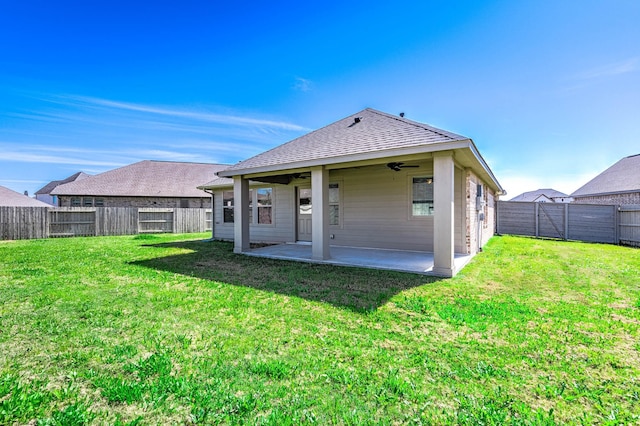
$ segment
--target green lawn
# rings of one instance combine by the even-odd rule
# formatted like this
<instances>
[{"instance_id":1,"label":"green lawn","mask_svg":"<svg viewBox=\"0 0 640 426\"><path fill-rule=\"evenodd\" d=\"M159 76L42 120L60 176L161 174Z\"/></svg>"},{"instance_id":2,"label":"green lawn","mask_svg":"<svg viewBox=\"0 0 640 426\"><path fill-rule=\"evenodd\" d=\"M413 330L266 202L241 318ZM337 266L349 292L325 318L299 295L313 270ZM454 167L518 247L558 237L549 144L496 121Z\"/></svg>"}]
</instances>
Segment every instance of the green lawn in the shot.
<instances>
[{"instance_id":1,"label":"green lawn","mask_svg":"<svg viewBox=\"0 0 640 426\"><path fill-rule=\"evenodd\" d=\"M197 241L207 235L109 237L0 242L0 424L276 424L640 424L640 249L496 236L455 279L440 280L416 275L278 261L233 255L230 243Z\"/></svg>"}]
</instances>

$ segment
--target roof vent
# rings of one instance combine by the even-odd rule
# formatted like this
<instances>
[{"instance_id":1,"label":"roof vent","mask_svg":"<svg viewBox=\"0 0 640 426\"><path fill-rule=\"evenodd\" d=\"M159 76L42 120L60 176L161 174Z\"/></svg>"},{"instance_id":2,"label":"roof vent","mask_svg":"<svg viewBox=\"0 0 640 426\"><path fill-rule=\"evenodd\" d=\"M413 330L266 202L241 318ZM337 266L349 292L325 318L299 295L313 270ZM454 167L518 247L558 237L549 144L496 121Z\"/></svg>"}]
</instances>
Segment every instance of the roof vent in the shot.
<instances>
[{"instance_id":1,"label":"roof vent","mask_svg":"<svg viewBox=\"0 0 640 426\"><path fill-rule=\"evenodd\" d=\"M402 119L405 115L405 113L404 112L400 112L399 115Z\"/></svg>"},{"instance_id":2,"label":"roof vent","mask_svg":"<svg viewBox=\"0 0 640 426\"><path fill-rule=\"evenodd\" d=\"M355 117L354 119L354 123L356 123L356 124L360 122L362 118L360 117Z\"/></svg>"}]
</instances>

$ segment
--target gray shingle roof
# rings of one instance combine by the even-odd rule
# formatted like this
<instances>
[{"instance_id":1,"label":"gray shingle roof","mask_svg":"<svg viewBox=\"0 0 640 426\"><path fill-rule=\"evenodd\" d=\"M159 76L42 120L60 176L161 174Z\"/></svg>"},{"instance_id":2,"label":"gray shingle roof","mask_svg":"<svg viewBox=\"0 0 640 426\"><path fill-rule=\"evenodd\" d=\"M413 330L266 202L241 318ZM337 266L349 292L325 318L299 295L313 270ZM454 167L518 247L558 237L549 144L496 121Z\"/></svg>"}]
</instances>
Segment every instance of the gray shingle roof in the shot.
<instances>
[{"instance_id":1,"label":"gray shingle roof","mask_svg":"<svg viewBox=\"0 0 640 426\"><path fill-rule=\"evenodd\" d=\"M561 198L567 198L570 196L559 191L552 189L540 189L533 191L525 192L513 198L509 201L524 201L528 202L535 201L539 197L543 195L551 199L560 197Z\"/></svg>"},{"instance_id":2,"label":"gray shingle roof","mask_svg":"<svg viewBox=\"0 0 640 426\"><path fill-rule=\"evenodd\" d=\"M591 180L570 195L573 197L582 197L594 195L599 195L628 192L640 192L640 154L623 158Z\"/></svg>"},{"instance_id":3,"label":"gray shingle roof","mask_svg":"<svg viewBox=\"0 0 640 426\"><path fill-rule=\"evenodd\" d=\"M45 194L50 194L53 189L60 185L80 180L90 176L83 172L78 172L62 180L55 180L50 182L39 190L35 192L36 195Z\"/></svg>"},{"instance_id":4,"label":"gray shingle roof","mask_svg":"<svg viewBox=\"0 0 640 426\"><path fill-rule=\"evenodd\" d=\"M0 206L5 207L5 206L16 207L51 207L47 204L19 193L2 186L0 186Z\"/></svg>"},{"instance_id":5,"label":"gray shingle roof","mask_svg":"<svg viewBox=\"0 0 640 426\"><path fill-rule=\"evenodd\" d=\"M203 189L207 189L219 187L223 187L232 186L233 184L233 179L231 178L216 177L216 178L204 184L198 186L198 188Z\"/></svg>"},{"instance_id":6,"label":"gray shingle roof","mask_svg":"<svg viewBox=\"0 0 640 426\"><path fill-rule=\"evenodd\" d=\"M430 145L444 142L465 141L469 138L397 116L368 108L364 110L253 157L231 166L221 175L232 176L234 171L277 166L284 166L312 160L325 159L327 164L333 159L352 155L372 153L382 153L388 150Z\"/></svg>"},{"instance_id":7,"label":"gray shingle roof","mask_svg":"<svg viewBox=\"0 0 640 426\"><path fill-rule=\"evenodd\" d=\"M205 197L209 195L196 188L203 182L214 180L217 172L230 167L227 165L146 160L89 177L82 180L61 185L54 189L52 194L57 195L117 196L172 197Z\"/></svg>"}]
</instances>

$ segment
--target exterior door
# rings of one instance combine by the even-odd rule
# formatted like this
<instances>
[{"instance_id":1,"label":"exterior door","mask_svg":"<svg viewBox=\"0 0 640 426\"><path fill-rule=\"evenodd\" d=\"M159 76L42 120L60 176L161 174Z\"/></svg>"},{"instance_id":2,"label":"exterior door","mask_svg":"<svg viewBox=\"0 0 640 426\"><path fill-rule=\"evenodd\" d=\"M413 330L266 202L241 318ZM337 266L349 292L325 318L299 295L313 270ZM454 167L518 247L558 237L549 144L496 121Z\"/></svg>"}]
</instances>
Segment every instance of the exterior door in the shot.
<instances>
[{"instance_id":1,"label":"exterior door","mask_svg":"<svg viewBox=\"0 0 640 426\"><path fill-rule=\"evenodd\" d=\"M311 241L312 235L311 236L312 216L312 209L311 188L298 187L297 196L296 217L297 215L297 241Z\"/></svg>"}]
</instances>

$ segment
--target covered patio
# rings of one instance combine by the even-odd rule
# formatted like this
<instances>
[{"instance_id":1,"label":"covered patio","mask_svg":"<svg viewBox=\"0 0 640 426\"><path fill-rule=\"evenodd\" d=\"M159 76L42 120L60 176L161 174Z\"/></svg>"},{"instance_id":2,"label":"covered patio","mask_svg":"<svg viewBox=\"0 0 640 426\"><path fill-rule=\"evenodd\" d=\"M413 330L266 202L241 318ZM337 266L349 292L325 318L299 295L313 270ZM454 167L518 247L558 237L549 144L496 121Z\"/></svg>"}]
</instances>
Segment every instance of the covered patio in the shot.
<instances>
[{"instance_id":1,"label":"covered patio","mask_svg":"<svg viewBox=\"0 0 640 426\"><path fill-rule=\"evenodd\" d=\"M234 253L310 262L384 269L448 277L455 276L493 233L493 212L496 196L504 192L470 138L368 108L360 112L243 161L217 174L220 178L201 187L218 191L213 238L234 239ZM251 246L256 243L274 243L279 245L256 249Z\"/></svg>"},{"instance_id":2,"label":"covered patio","mask_svg":"<svg viewBox=\"0 0 640 426\"><path fill-rule=\"evenodd\" d=\"M313 257L311 243L286 243L250 249L242 253L246 255L259 257L315 263L388 270L429 275L438 275L433 273L434 261L434 253L428 252L353 247L335 246L330 247L331 258L326 259L317 259ZM472 255L455 254L454 259L455 266L458 271L471 260Z\"/></svg>"}]
</instances>

